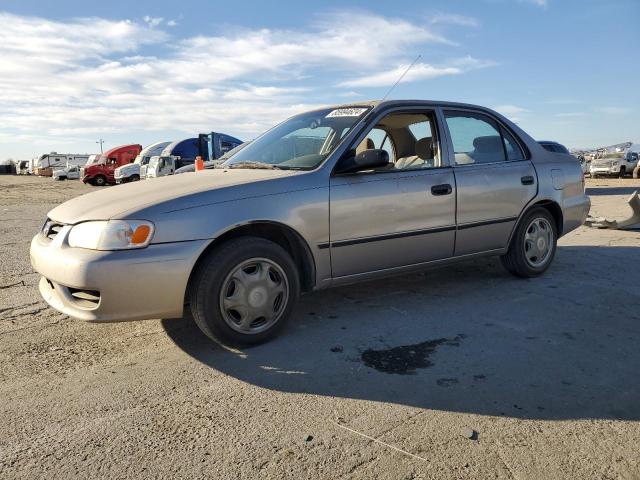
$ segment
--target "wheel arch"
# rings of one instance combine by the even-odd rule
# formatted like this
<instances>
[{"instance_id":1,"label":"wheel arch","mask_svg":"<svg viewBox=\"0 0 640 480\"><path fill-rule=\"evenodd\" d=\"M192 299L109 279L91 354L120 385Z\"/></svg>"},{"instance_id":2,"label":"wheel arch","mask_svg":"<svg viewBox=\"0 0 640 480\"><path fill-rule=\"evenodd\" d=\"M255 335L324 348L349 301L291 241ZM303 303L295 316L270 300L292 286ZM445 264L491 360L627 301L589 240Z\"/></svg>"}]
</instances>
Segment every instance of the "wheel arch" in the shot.
<instances>
[{"instance_id":1,"label":"wheel arch","mask_svg":"<svg viewBox=\"0 0 640 480\"><path fill-rule=\"evenodd\" d=\"M511 232L508 245L510 245L514 235L517 229L528 212L537 207L541 207L547 210L555 220L557 230L559 239L563 234L563 227L564 219L561 207L555 200L549 199L539 199L533 203L529 204L521 213Z\"/></svg>"},{"instance_id":2,"label":"wheel arch","mask_svg":"<svg viewBox=\"0 0 640 480\"><path fill-rule=\"evenodd\" d=\"M293 228L280 222L265 220L258 220L235 226L225 231L212 240L200 254L192 267L185 294L185 300L187 299L194 275L202 260L212 251L225 242L235 238L250 236L269 240L279 245L290 254L298 269L302 292L312 291L316 282L316 269L315 260L305 239Z\"/></svg>"}]
</instances>

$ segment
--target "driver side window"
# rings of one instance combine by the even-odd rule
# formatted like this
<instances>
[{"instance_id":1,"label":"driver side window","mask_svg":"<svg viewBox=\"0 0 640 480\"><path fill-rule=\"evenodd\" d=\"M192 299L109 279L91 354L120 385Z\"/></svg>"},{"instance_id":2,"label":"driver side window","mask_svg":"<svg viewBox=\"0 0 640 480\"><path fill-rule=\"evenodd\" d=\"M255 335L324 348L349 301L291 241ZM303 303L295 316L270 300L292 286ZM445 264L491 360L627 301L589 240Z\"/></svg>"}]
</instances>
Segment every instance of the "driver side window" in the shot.
<instances>
[{"instance_id":1,"label":"driver side window","mask_svg":"<svg viewBox=\"0 0 640 480\"><path fill-rule=\"evenodd\" d=\"M390 137L386 131L380 128L375 127L371 130L367 136L367 138L371 139L373 143L373 147L371 148L385 150L389 156L389 160L391 163L395 162L395 151Z\"/></svg>"},{"instance_id":2,"label":"driver side window","mask_svg":"<svg viewBox=\"0 0 640 480\"><path fill-rule=\"evenodd\" d=\"M380 149L386 151L389 156L389 165L375 169L374 171L387 171L410 170L433 168L441 166L439 145L433 112L413 111L409 112L396 112L383 116L356 148L356 154L372 149Z\"/></svg>"}]
</instances>

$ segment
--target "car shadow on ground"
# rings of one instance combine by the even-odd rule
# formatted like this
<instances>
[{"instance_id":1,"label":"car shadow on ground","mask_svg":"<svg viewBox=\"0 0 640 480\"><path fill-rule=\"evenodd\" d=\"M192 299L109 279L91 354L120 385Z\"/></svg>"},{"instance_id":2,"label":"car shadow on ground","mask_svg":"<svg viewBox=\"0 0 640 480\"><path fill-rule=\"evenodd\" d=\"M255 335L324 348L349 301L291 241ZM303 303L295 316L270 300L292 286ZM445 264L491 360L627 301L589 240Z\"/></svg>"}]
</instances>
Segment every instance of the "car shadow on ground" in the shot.
<instances>
[{"instance_id":1,"label":"car shadow on ground","mask_svg":"<svg viewBox=\"0 0 640 480\"><path fill-rule=\"evenodd\" d=\"M166 332L176 345L197 360L225 374L254 385L278 391L387 402L423 408L529 419L640 419L640 350L636 341L640 336L640 271L637 260L640 250L632 247L561 247L549 273L536 279L517 279L505 273L496 259L484 259L433 271L317 292L303 297L288 329L270 343L239 351L223 348L205 338L190 318L162 321Z\"/></svg>"},{"instance_id":2,"label":"car shadow on ground","mask_svg":"<svg viewBox=\"0 0 640 480\"><path fill-rule=\"evenodd\" d=\"M640 187L636 186L629 187L588 187L585 189L585 193L590 196L599 196L622 195L630 195L636 191L640 191Z\"/></svg>"}]
</instances>

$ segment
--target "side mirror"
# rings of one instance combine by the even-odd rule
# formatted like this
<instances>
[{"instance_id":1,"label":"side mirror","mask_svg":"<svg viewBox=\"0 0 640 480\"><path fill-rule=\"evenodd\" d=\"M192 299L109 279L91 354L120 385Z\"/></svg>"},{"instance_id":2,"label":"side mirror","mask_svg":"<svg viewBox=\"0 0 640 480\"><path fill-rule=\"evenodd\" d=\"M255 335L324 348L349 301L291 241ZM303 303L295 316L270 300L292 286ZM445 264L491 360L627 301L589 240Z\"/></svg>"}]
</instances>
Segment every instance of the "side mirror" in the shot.
<instances>
[{"instance_id":1,"label":"side mirror","mask_svg":"<svg viewBox=\"0 0 640 480\"><path fill-rule=\"evenodd\" d=\"M336 173L353 173L358 171L369 170L384 167L389 164L389 155L385 150L379 149L368 149L354 156L343 158L336 169Z\"/></svg>"},{"instance_id":2,"label":"side mirror","mask_svg":"<svg viewBox=\"0 0 640 480\"><path fill-rule=\"evenodd\" d=\"M165 164L165 160L164 159L160 159L159 164L158 162L159 169L160 169L164 168Z\"/></svg>"}]
</instances>

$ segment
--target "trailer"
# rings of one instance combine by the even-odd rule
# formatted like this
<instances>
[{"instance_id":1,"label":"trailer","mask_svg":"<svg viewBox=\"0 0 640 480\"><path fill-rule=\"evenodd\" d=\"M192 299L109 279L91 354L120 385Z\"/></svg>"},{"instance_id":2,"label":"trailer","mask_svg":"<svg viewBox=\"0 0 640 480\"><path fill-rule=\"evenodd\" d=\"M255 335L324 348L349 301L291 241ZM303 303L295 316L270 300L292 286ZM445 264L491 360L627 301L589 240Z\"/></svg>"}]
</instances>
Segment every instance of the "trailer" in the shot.
<instances>
[{"instance_id":1,"label":"trailer","mask_svg":"<svg viewBox=\"0 0 640 480\"><path fill-rule=\"evenodd\" d=\"M90 154L60 154L56 152L49 152L51 153L41 155L38 159L34 159L30 169L31 173L41 176L52 176L54 168L65 168L70 165L82 166L86 164L89 158Z\"/></svg>"}]
</instances>

